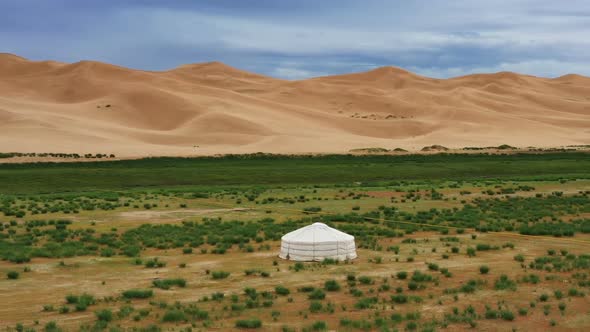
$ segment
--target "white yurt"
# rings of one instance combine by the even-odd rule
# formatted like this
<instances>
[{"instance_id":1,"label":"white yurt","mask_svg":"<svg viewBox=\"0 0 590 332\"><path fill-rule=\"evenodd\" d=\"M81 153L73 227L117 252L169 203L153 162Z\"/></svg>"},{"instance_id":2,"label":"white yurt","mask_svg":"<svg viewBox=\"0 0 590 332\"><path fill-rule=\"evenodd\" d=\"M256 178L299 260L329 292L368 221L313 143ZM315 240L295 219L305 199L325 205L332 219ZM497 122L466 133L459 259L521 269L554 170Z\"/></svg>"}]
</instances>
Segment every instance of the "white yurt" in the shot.
<instances>
[{"instance_id":1,"label":"white yurt","mask_svg":"<svg viewBox=\"0 0 590 332\"><path fill-rule=\"evenodd\" d=\"M353 259L357 257L354 236L345 233L321 223L314 223L286 234L281 239L281 251L279 257L283 259L287 259L297 261L322 261L327 258L343 261Z\"/></svg>"}]
</instances>

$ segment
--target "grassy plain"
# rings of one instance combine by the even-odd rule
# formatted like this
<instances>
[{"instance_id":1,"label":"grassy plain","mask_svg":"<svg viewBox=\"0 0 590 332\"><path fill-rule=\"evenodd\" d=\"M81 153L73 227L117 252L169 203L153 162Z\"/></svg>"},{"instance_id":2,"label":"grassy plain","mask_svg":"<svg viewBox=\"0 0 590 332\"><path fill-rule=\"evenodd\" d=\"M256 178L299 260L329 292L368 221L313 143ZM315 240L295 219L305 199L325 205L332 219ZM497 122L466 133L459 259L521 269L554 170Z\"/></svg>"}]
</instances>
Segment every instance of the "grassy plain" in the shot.
<instances>
[{"instance_id":1,"label":"grassy plain","mask_svg":"<svg viewBox=\"0 0 590 332\"><path fill-rule=\"evenodd\" d=\"M277 157L271 156L188 159L157 159L92 163L0 165L0 328L8 330L65 331L234 330L249 327L262 331L367 330L395 331L528 330L578 331L590 328L588 292L590 287L590 159L587 154L569 153L562 154L478 156L441 155L392 157L372 156ZM350 262L296 263L278 259L281 235L317 220L355 235L360 258Z\"/></svg>"}]
</instances>

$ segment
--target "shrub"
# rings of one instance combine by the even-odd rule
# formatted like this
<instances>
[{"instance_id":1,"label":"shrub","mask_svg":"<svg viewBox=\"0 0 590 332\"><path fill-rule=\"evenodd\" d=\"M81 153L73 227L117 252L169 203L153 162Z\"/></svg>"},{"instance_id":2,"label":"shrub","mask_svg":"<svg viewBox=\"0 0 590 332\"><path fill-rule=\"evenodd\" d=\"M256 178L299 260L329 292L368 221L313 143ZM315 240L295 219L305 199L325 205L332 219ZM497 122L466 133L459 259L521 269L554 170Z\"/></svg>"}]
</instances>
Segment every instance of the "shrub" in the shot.
<instances>
[{"instance_id":1,"label":"shrub","mask_svg":"<svg viewBox=\"0 0 590 332\"><path fill-rule=\"evenodd\" d=\"M258 319L248 319L246 320L240 320L236 321L235 327L240 328L245 328L250 329L259 328L262 326L262 322Z\"/></svg>"},{"instance_id":2,"label":"shrub","mask_svg":"<svg viewBox=\"0 0 590 332\"><path fill-rule=\"evenodd\" d=\"M153 291L149 289L129 289L131 290L124 291L122 294L123 297L127 299L144 299L149 298L153 296Z\"/></svg>"},{"instance_id":3,"label":"shrub","mask_svg":"<svg viewBox=\"0 0 590 332\"><path fill-rule=\"evenodd\" d=\"M480 266L479 270L481 274L488 274L489 270L489 267L485 265L481 265L483 266Z\"/></svg>"},{"instance_id":4,"label":"shrub","mask_svg":"<svg viewBox=\"0 0 590 332\"><path fill-rule=\"evenodd\" d=\"M57 332L61 331L61 330L58 326L55 321L50 321L45 325L44 330L46 332Z\"/></svg>"},{"instance_id":5,"label":"shrub","mask_svg":"<svg viewBox=\"0 0 590 332\"><path fill-rule=\"evenodd\" d=\"M323 290L319 289L315 289L309 294L308 298L312 300L323 300L325 297L325 293Z\"/></svg>"},{"instance_id":6,"label":"shrub","mask_svg":"<svg viewBox=\"0 0 590 332\"><path fill-rule=\"evenodd\" d=\"M519 254L514 256L514 260L518 261L519 262L524 262L525 258L522 254Z\"/></svg>"},{"instance_id":7,"label":"shrub","mask_svg":"<svg viewBox=\"0 0 590 332\"><path fill-rule=\"evenodd\" d=\"M575 288L570 288L568 291L568 295L571 296L580 296L581 292L580 292Z\"/></svg>"},{"instance_id":8,"label":"shrub","mask_svg":"<svg viewBox=\"0 0 590 332\"><path fill-rule=\"evenodd\" d=\"M327 323L323 321L317 321L312 324L311 329L314 331L322 331L327 330Z\"/></svg>"},{"instance_id":9,"label":"shrub","mask_svg":"<svg viewBox=\"0 0 590 332\"><path fill-rule=\"evenodd\" d=\"M480 243L476 245L476 250L479 251L483 251L494 250L498 249L497 247L489 245L489 244Z\"/></svg>"},{"instance_id":10,"label":"shrub","mask_svg":"<svg viewBox=\"0 0 590 332\"><path fill-rule=\"evenodd\" d=\"M528 274L530 275L526 275L522 280L525 282L528 282L534 284L536 284L540 282L540 279L538 275L534 274Z\"/></svg>"},{"instance_id":11,"label":"shrub","mask_svg":"<svg viewBox=\"0 0 590 332\"><path fill-rule=\"evenodd\" d=\"M283 286L280 285L275 287L275 292L279 295L285 296L290 294L290 290L287 288Z\"/></svg>"},{"instance_id":12,"label":"shrub","mask_svg":"<svg viewBox=\"0 0 590 332\"><path fill-rule=\"evenodd\" d=\"M317 301L312 301L310 304L309 308L310 312L315 313L319 312L322 310L323 306L321 302Z\"/></svg>"},{"instance_id":13,"label":"shrub","mask_svg":"<svg viewBox=\"0 0 590 332\"><path fill-rule=\"evenodd\" d=\"M486 319L494 319L498 318L499 314L498 311L488 308L487 308L484 315Z\"/></svg>"},{"instance_id":14,"label":"shrub","mask_svg":"<svg viewBox=\"0 0 590 332\"><path fill-rule=\"evenodd\" d=\"M211 295L211 299L215 301L220 301L225 297L224 293L220 292L216 292Z\"/></svg>"},{"instance_id":15,"label":"shrub","mask_svg":"<svg viewBox=\"0 0 590 332\"><path fill-rule=\"evenodd\" d=\"M470 257L474 257L476 254L476 250L474 248L470 247L466 249L468 250L466 251L468 256Z\"/></svg>"},{"instance_id":16,"label":"shrub","mask_svg":"<svg viewBox=\"0 0 590 332\"><path fill-rule=\"evenodd\" d=\"M117 317L120 318L125 318L129 316L135 309L131 306L122 306L117 314Z\"/></svg>"},{"instance_id":17,"label":"shrub","mask_svg":"<svg viewBox=\"0 0 590 332\"><path fill-rule=\"evenodd\" d=\"M398 323L402 322L403 318L403 316L399 313L393 313L390 318L394 323Z\"/></svg>"},{"instance_id":18,"label":"shrub","mask_svg":"<svg viewBox=\"0 0 590 332\"><path fill-rule=\"evenodd\" d=\"M164 279L154 280L153 283L154 287L155 287L166 290L170 289L173 286L177 286L182 288L186 287L186 280L181 278L178 278L174 279Z\"/></svg>"},{"instance_id":19,"label":"shrub","mask_svg":"<svg viewBox=\"0 0 590 332\"><path fill-rule=\"evenodd\" d=\"M495 281L494 288L497 290L510 290L515 291L516 289L516 282L515 282L508 277L508 276L503 274Z\"/></svg>"},{"instance_id":20,"label":"shrub","mask_svg":"<svg viewBox=\"0 0 590 332\"><path fill-rule=\"evenodd\" d=\"M257 293L256 289L247 287L244 290L245 295L249 297L251 300L255 300L257 299L259 294Z\"/></svg>"},{"instance_id":21,"label":"shrub","mask_svg":"<svg viewBox=\"0 0 590 332\"><path fill-rule=\"evenodd\" d=\"M145 267L148 268L158 268L163 267L167 264L165 262L161 261L157 258L152 258L154 259L149 259L149 260L145 262Z\"/></svg>"},{"instance_id":22,"label":"shrub","mask_svg":"<svg viewBox=\"0 0 590 332\"><path fill-rule=\"evenodd\" d=\"M555 298L558 299L562 299L563 297L563 292L560 290L555 290L554 293Z\"/></svg>"},{"instance_id":23,"label":"shrub","mask_svg":"<svg viewBox=\"0 0 590 332\"><path fill-rule=\"evenodd\" d=\"M481 281L470 279L467 283L463 284L459 289L460 292L469 293L474 293L483 282Z\"/></svg>"},{"instance_id":24,"label":"shrub","mask_svg":"<svg viewBox=\"0 0 590 332\"><path fill-rule=\"evenodd\" d=\"M187 318L184 312L177 309L170 309L165 312L162 318L163 323L164 322L178 322L187 321Z\"/></svg>"},{"instance_id":25,"label":"shrub","mask_svg":"<svg viewBox=\"0 0 590 332\"><path fill-rule=\"evenodd\" d=\"M101 309L103 310L96 311L95 314L98 321L107 322L108 322L112 321L113 317L113 314L111 310L109 309Z\"/></svg>"},{"instance_id":26,"label":"shrub","mask_svg":"<svg viewBox=\"0 0 590 332\"><path fill-rule=\"evenodd\" d=\"M358 281L362 284L367 285L372 284L373 281L371 277L365 276L360 276L358 279Z\"/></svg>"},{"instance_id":27,"label":"shrub","mask_svg":"<svg viewBox=\"0 0 590 332\"><path fill-rule=\"evenodd\" d=\"M370 308L379 301L377 297L372 297L370 298L363 298L359 300L359 301L355 303L355 308L358 309L366 309Z\"/></svg>"},{"instance_id":28,"label":"shrub","mask_svg":"<svg viewBox=\"0 0 590 332\"><path fill-rule=\"evenodd\" d=\"M411 331L415 331L417 328L418 327L416 322L412 321L411 321L406 324L406 330Z\"/></svg>"},{"instance_id":29,"label":"shrub","mask_svg":"<svg viewBox=\"0 0 590 332\"><path fill-rule=\"evenodd\" d=\"M433 277L431 275L418 271L414 271L411 280L417 282L428 282L433 281Z\"/></svg>"},{"instance_id":30,"label":"shrub","mask_svg":"<svg viewBox=\"0 0 590 332\"><path fill-rule=\"evenodd\" d=\"M20 272L14 271L9 271L7 274L7 278L10 279L14 279L12 280L18 279L20 274L18 273Z\"/></svg>"},{"instance_id":31,"label":"shrub","mask_svg":"<svg viewBox=\"0 0 590 332\"><path fill-rule=\"evenodd\" d=\"M68 295L66 298L67 303L71 304L75 304L75 307L76 311L84 311L88 308L87 307L96 303L94 296L85 293L80 296Z\"/></svg>"},{"instance_id":32,"label":"shrub","mask_svg":"<svg viewBox=\"0 0 590 332\"><path fill-rule=\"evenodd\" d=\"M327 291L339 291L341 288L340 284L335 280L327 280L324 285L324 289Z\"/></svg>"},{"instance_id":33,"label":"shrub","mask_svg":"<svg viewBox=\"0 0 590 332\"><path fill-rule=\"evenodd\" d=\"M547 294L541 294L539 297L539 301L544 302L545 302L549 299L549 295Z\"/></svg>"},{"instance_id":34,"label":"shrub","mask_svg":"<svg viewBox=\"0 0 590 332\"><path fill-rule=\"evenodd\" d=\"M55 310L54 306L52 305L43 305L43 311L47 312L51 312Z\"/></svg>"},{"instance_id":35,"label":"shrub","mask_svg":"<svg viewBox=\"0 0 590 332\"><path fill-rule=\"evenodd\" d=\"M402 294L391 295L391 300L395 303L399 304L403 304L408 302L408 298L406 295Z\"/></svg>"},{"instance_id":36,"label":"shrub","mask_svg":"<svg viewBox=\"0 0 590 332\"><path fill-rule=\"evenodd\" d=\"M212 278L217 280L220 279L224 279L228 277L229 277L230 273L225 271L213 271L211 272Z\"/></svg>"},{"instance_id":37,"label":"shrub","mask_svg":"<svg viewBox=\"0 0 590 332\"><path fill-rule=\"evenodd\" d=\"M502 310L500 313L500 317L505 320L509 321L513 321L515 317L514 313L512 311L508 310Z\"/></svg>"}]
</instances>

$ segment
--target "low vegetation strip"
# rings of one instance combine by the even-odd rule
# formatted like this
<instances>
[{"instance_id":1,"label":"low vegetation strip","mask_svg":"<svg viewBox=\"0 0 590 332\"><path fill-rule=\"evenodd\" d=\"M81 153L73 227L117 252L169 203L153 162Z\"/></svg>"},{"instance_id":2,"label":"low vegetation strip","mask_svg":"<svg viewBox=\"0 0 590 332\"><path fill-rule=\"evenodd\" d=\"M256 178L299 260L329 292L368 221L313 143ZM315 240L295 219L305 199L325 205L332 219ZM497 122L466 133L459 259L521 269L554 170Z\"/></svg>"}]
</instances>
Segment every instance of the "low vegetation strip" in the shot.
<instances>
[{"instance_id":1,"label":"low vegetation strip","mask_svg":"<svg viewBox=\"0 0 590 332\"><path fill-rule=\"evenodd\" d=\"M361 156L345 155L305 156L266 155L262 154L193 158L150 158L135 160L96 162L5 164L0 164L0 194L29 194L119 190L138 188L192 186L198 187L272 185L281 184L328 184L361 182L367 184L406 180L429 180L489 178L526 179L590 178L590 154L582 153L546 153L548 154L474 155L451 154L390 156L376 155Z\"/></svg>"}]
</instances>

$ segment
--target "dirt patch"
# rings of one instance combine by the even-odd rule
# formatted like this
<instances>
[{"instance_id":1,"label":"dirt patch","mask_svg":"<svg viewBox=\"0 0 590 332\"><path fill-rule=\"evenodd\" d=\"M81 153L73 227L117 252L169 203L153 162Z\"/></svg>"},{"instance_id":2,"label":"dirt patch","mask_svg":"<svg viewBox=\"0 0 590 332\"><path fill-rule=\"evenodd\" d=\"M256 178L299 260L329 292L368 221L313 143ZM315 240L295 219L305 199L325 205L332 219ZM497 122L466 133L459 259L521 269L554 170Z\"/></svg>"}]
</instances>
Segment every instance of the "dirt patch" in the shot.
<instances>
[{"instance_id":1,"label":"dirt patch","mask_svg":"<svg viewBox=\"0 0 590 332\"><path fill-rule=\"evenodd\" d=\"M155 210L135 211L120 212L118 216L125 219L143 219L166 218L172 218L181 219L187 216L194 215L198 215L218 213L233 212L243 212L251 210L247 208L232 208L230 209L191 209L173 210L159 211Z\"/></svg>"}]
</instances>

